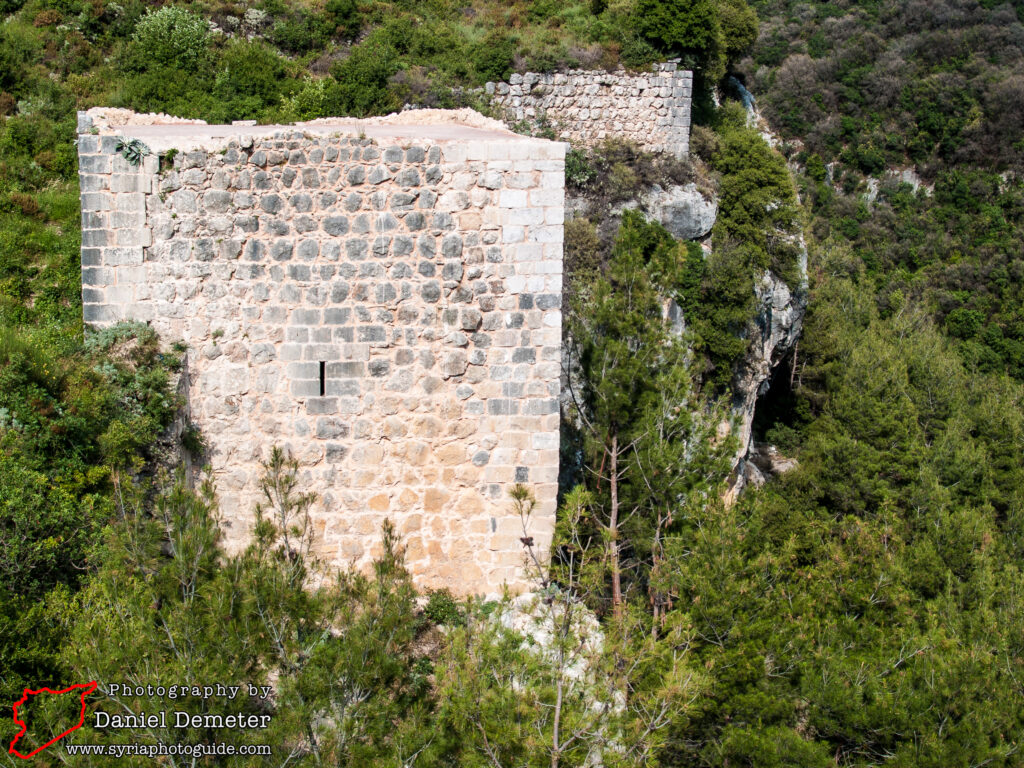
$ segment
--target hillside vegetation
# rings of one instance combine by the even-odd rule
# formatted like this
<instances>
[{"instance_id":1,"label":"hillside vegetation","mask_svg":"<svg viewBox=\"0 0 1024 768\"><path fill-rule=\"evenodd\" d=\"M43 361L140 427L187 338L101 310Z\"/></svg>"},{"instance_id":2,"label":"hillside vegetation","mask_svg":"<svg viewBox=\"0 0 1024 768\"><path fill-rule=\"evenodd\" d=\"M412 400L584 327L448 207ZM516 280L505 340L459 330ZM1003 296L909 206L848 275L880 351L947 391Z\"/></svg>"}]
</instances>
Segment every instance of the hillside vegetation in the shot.
<instances>
[{"instance_id":1,"label":"hillside vegetation","mask_svg":"<svg viewBox=\"0 0 1024 768\"><path fill-rule=\"evenodd\" d=\"M755 2L763 21L760 37L750 56L737 65L758 95L760 109L787 142L786 153L806 170L804 183L807 200L815 214L813 227L817 239L851 243L877 288L883 312L898 308L905 299L923 303L936 323L953 339L968 365L982 371L1002 370L1024 379L1024 298L1020 293L1024 269L1020 245L1024 229L1024 3L948 0L926 3L884 1L868 3ZM916 169L930 190L918 191L885 174L888 169ZM875 200L868 198L867 177L881 180Z\"/></svg>"},{"instance_id":2,"label":"hillside vegetation","mask_svg":"<svg viewBox=\"0 0 1024 768\"><path fill-rule=\"evenodd\" d=\"M782 0L427 2L326 1L163 5L97 0L0 0L0 453L0 699L14 700L23 686L100 680L148 683L254 682L277 687L274 702L246 701L246 711L275 715L267 734L189 731L188 741L274 744L272 758L203 757L204 765L491 766L838 766L1016 766L1024 730L1024 224L1024 3L987 0L790 2ZM484 107L476 87L514 71L644 65L671 55L698 70L692 164L668 162L615 143L570 153L567 185L609 203L627 202L652 183L696 181L719 190L721 206L710 255L630 211L617 229L598 216L567 223L568 310L578 374L577 452L566 456L553 567L536 573L538 622L519 633L508 629L504 606L434 593L419 604L390 528L373 574L324 576L308 555L311 535L294 463L270 453L259 535L247 551L229 556L218 548L216 489L149 477L156 440L177 407L171 385L179 360L140 326L83 335L80 318L74 110L102 104L216 120L288 120L389 111L405 104ZM755 436L797 460L799 467L722 506L733 442L718 433L734 371L752 336L752 281L764 268L793 281L792 236L804 230L810 251L810 302L802 339L760 404ZM745 82L783 144L772 152L728 98L730 73ZM683 307L689 331L679 338L661 310L666 295ZM887 172L913 168L924 185L917 189ZM148 758L105 759L81 765L149 765ZM111 743L117 737L85 728L83 743ZM110 712L143 707L137 700L99 702ZM509 502L529 510L528 487Z\"/></svg>"}]
</instances>

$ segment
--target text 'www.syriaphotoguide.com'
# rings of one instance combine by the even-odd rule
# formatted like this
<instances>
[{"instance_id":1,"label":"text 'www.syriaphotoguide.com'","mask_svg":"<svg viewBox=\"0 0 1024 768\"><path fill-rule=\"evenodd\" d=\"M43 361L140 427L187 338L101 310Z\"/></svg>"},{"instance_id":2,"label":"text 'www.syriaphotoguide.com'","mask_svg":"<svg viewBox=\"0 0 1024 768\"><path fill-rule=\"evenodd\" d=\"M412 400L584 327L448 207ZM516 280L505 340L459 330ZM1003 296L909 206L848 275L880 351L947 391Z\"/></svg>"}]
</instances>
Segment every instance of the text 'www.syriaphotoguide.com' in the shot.
<instances>
[{"instance_id":1,"label":"text 'www.syriaphotoguide.com'","mask_svg":"<svg viewBox=\"0 0 1024 768\"><path fill-rule=\"evenodd\" d=\"M238 745L221 743L203 744L158 744L94 745L84 745L66 744L65 749L68 755L97 755L117 757L132 756L158 757L163 756L183 756L200 757L210 755L235 755L240 756L259 755L263 756L272 754L270 745Z\"/></svg>"}]
</instances>

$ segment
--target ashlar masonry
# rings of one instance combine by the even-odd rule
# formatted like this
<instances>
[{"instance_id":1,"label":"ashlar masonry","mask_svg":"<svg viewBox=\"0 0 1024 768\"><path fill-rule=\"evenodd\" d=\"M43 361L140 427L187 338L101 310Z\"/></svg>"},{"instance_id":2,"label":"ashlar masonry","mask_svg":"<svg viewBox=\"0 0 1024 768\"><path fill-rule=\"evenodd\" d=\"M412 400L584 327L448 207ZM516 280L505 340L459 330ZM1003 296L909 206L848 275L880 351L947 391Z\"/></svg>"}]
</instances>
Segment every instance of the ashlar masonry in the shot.
<instances>
[{"instance_id":1,"label":"ashlar masonry","mask_svg":"<svg viewBox=\"0 0 1024 768\"><path fill-rule=\"evenodd\" d=\"M301 463L301 490L315 493L316 554L339 567L367 565L379 550L381 523L392 519L403 540L417 585L485 595L524 586L523 528L508 495L515 483L528 484L538 501L527 527L540 551L547 551L554 525L558 467L564 169L564 144L515 135L494 125L327 120L289 126L215 125L98 108L79 115L84 320L95 327L131 318L151 324L165 342L186 344L188 414L207 440L230 548L248 542L263 471L261 464L274 444L288 449ZM152 152L134 166L116 148L135 139Z\"/></svg>"}]
</instances>

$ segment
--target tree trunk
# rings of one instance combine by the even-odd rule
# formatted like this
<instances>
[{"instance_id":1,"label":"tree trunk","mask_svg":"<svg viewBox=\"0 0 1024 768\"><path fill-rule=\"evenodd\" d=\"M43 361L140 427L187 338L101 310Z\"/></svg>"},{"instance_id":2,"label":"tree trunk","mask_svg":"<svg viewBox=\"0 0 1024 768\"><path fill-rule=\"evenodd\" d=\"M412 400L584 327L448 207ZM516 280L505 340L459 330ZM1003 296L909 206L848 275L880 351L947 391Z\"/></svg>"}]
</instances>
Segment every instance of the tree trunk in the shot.
<instances>
[{"instance_id":1,"label":"tree trunk","mask_svg":"<svg viewBox=\"0 0 1024 768\"><path fill-rule=\"evenodd\" d=\"M551 768L559 768L560 760L560 720L563 698L563 680L560 668L557 689L557 696L554 713L553 742L553 749L551 759Z\"/></svg>"},{"instance_id":2,"label":"tree trunk","mask_svg":"<svg viewBox=\"0 0 1024 768\"><path fill-rule=\"evenodd\" d=\"M612 583L612 599L614 616L619 620L622 615L622 595L618 540L618 515L619 511L618 488L618 436L613 434L610 455L610 481L611 503L609 526L610 542L610 559Z\"/></svg>"}]
</instances>

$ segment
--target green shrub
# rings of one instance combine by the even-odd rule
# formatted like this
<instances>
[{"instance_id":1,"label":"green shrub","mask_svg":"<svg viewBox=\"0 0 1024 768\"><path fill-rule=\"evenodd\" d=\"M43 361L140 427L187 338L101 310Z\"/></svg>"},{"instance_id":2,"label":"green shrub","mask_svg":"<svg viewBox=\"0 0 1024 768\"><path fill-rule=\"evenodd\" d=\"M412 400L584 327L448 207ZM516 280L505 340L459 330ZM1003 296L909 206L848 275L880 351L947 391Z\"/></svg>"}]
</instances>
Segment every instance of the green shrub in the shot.
<instances>
[{"instance_id":1,"label":"green shrub","mask_svg":"<svg viewBox=\"0 0 1024 768\"><path fill-rule=\"evenodd\" d=\"M795 190L784 158L770 147L756 131L746 128L738 119L734 125L723 128L721 145L713 158L713 168L721 174L719 213L714 229L716 246L727 239L743 244L751 258L751 268L770 269L795 287L794 273L797 251L790 238L799 232L799 218Z\"/></svg>"},{"instance_id":2,"label":"green shrub","mask_svg":"<svg viewBox=\"0 0 1024 768\"><path fill-rule=\"evenodd\" d=\"M194 424L190 423L182 433L181 438L182 447L190 453L194 457L202 457L207 453L208 447L204 436L199 428Z\"/></svg>"},{"instance_id":3,"label":"green shrub","mask_svg":"<svg viewBox=\"0 0 1024 768\"><path fill-rule=\"evenodd\" d=\"M372 37L353 48L348 58L332 66L331 74L340 87L329 95L338 102L328 106L337 108L338 113L362 117L381 114L396 110L401 106L389 86L389 79L399 70L399 62L394 49Z\"/></svg>"},{"instance_id":4,"label":"green shrub","mask_svg":"<svg viewBox=\"0 0 1024 768\"><path fill-rule=\"evenodd\" d=\"M424 609L424 615L432 622L439 625L450 627L462 626L465 622L465 618L458 604L448 589L430 591L428 601Z\"/></svg>"},{"instance_id":5,"label":"green shrub","mask_svg":"<svg viewBox=\"0 0 1024 768\"><path fill-rule=\"evenodd\" d=\"M718 134L708 127L699 125L693 125L691 131L689 149L691 153L705 161L710 161L713 157L721 149L721 140Z\"/></svg>"},{"instance_id":6,"label":"green shrub","mask_svg":"<svg viewBox=\"0 0 1024 768\"><path fill-rule=\"evenodd\" d=\"M117 104L142 112L163 112L181 117L207 119L213 122L224 119L225 104L211 94L213 75L213 70L206 66L201 74L191 75L180 69L160 68L129 76L123 82L114 100Z\"/></svg>"},{"instance_id":7,"label":"green shrub","mask_svg":"<svg viewBox=\"0 0 1024 768\"><path fill-rule=\"evenodd\" d=\"M507 79L511 73L513 60L517 50L516 39L504 31L494 30L481 40L472 53L472 62L481 79L487 81L499 81Z\"/></svg>"},{"instance_id":8,"label":"green shrub","mask_svg":"<svg viewBox=\"0 0 1024 768\"><path fill-rule=\"evenodd\" d=\"M793 729L784 727L758 727L728 726L721 735L720 750L722 765L740 765L753 768L830 768L835 765L829 753L827 745L806 740Z\"/></svg>"},{"instance_id":9,"label":"green shrub","mask_svg":"<svg viewBox=\"0 0 1024 768\"><path fill-rule=\"evenodd\" d=\"M684 307L687 319L694 324L697 337L697 347L705 354L709 368L708 377L719 389L726 389L731 383L735 365L748 349L755 308L754 283L755 268L748 249L736 243L717 243L706 263L702 280L699 300L689 307Z\"/></svg>"},{"instance_id":10,"label":"green shrub","mask_svg":"<svg viewBox=\"0 0 1024 768\"><path fill-rule=\"evenodd\" d=\"M4 543L0 553L0 568L7 587L27 596L39 596L60 583L74 583L76 575L70 567L71 563L83 563L100 527L112 509L108 499L97 493L78 494L54 482L47 474L28 468L23 461L13 455L0 455L0 529ZM4 430L17 428L9 423Z\"/></svg>"},{"instance_id":11,"label":"green shrub","mask_svg":"<svg viewBox=\"0 0 1024 768\"><path fill-rule=\"evenodd\" d=\"M274 118L283 121L303 121L342 113L342 85L334 78L317 78L307 76L292 95L286 98Z\"/></svg>"},{"instance_id":12,"label":"green shrub","mask_svg":"<svg viewBox=\"0 0 1024 768\"><path fill-rule=\"evenodd\" d=\"M758 19L756 14L745 0L720 0L718 7L718 14L726 56L729 61L736 61L750 50L758 38Z\"/></svg>"},{"instance_id":13,"label":"green shrub","mask_svg":"<svg viewBox=\"0 0 1024 768\"><path fill-rule=\"evenodd\" d=\"M141 69L148 69L157 66L173 67L185 70L194 70L207 60L210 32L208 22L200 16L178 6L166 6L157 10L150 10L138 22L132 39L134 63Z\"/></svg>"},{"instance_id":14,"label":"green shrub","mask_svg":"<svg viewBox=\"0 0 1024 768\"><path fill-rule=\"evenodd\" d=\"M272 42L284 51L296 54L304 54L316 49L323 48L329 41L335 25L325 16L317 14L298 13L276 23L272 29L269 37Z\"/></svg>"},{"instance_id":15,"label":"green shrub","mask_svg":"<svg viewBox=\"0 0 1024 768\"><path fill-rule=\"evenodd\" d=\"M37 55L38 43L32 27L20 27L13 24L4 24L0 29L0 90L7 91L19 98L24 95L29 84L30 64Z\"/></svg>"},{"instance_id":16,"label":"green shrub","mask_svg":"<svg viewBox=\"0 0 1024 768\"><path fill-rule=\"evenodd\" d=\"M813 180L819 183L827 181L827 169L821 157L817 154L813 154L808 159L806 163L806 174Z\"/></svg>"},{"instance_id":17,"label":"green shrub","mask_svg":"<svg viewBox=\"0 0 1024 768\"><path fill-rule=\"evenodd\" d=\"M542 24L558 14L564 8L564 3L559 0L532 0L529 4L526 17L529 22L533 24Z\"/></svg>"},{"instance_id":18,"label":"green shrub","mask_svg":"<svg viewBox=\"0 0 1024 768\"><path fill-rule=\"evenodd\" d=\"M949 334L957 338L968 339L976 336L984 325L985 317L983 313L977 310L960 307L947 314L945 325Z\"/></svg>"},{"instance_id":19,"label":"green shrub","mask_svg":"<svg viewBox=\"0 0 1024 768\"><path fill-rule=\"evenodd\" d=\"M703 61L718 62L722 57L722 42L716 0L639 0L634 7L632 25L642 36L666 54L679 55L695 55ZM724 71L724 61L716 64L715 75L710 78L714 82Z\"/></svg>"},{"instance_id":20,"label":"green shrub","mask_svg":"<svg viewBox=\"0 0 1024 768\"><path fill-rule=\"evenodd\" d=\"M328 0L325 7L325 12L337 29L347 36L354 36L362 26L362 19L356 0Z\"/></svg>"},{"instance_id":21,"label":"green shrub","mask_svg":"<svg viewBox=\"0 0 1024 768\"><path fill-rule=\"evenodd\" d=\"M565 171L566 185L571 188L580 189L585 188L597 173L590 165L585 151L578 149L572 149L566 154L565 163Z\"/></svg>"},{"instance_id":22,"label":"green shrub","mask_svg":"<svg viewBox=\"0 0 1024 768\"><path fill-rule=\"evenodd\" d=\"M613 201L627 200L635 196L640 190L641 185L640 178L634 169L622 162L616 162L611 167L608 178L608 187Z\"/></svg>"},{"instance_id":23,"label":"green shrub","mask_svg":"<svg viewBox=\"0 0 1024 768\"><path fill-rule=\"evenodd\" d=\"M593 272L601 265L608 251L602 244L597 232L595 225L586 218L576 217L566 221L564 225L564 249L565 269L566 273L575 277L581 277Z\"/></svg>"},{"instance_id":24,"label":"green shrub","mask_svg":"<svg viewBox=\"0 0 1024 768\"><path fill-rule=\"evenodd\" d=\"M286 63L277 53L263 43L240 41L230 45L220 57L219 70L214 85L214 93L222 100L224 107L223 121L259 118L264 111L278 105L285 90L293 86L287 75Z\"/></svg>"},{"instance_id":25,"label":"green shrub","mask_svg":"<svg viewBox=\"0 0 1024 768\"><path fill-rule=\"evenodd\" d=\"M400 103L416 105L420 107L449 109L466 106L465 94L456 92L452 87L454 79L446 72L417 65L413 65L399 71L389 79L389 86Z\"/></svg>"},{"instance_id":26,"label":"green shrub","mask_svg":"<svg viewBox=\"0 0 1024 768\"><path fill-rule=\"evenodd\" d=\"M800 434L798 430L786 424L780 423L775 423L765 434L765 441L769 444L774 446L783 454L791 455L796 452L800 445Z\"/></svg>"},{"instance_id":27,"label":"green shrub","mask_svg":"<svg viewBox=\"0 0 1024 768\"><path fill-rule=\"evenodd\" d=\"M622 63L626 66L635 69L642 69L664 57L647 40L634 31L625 35L622 44L620 54Z\"/></svg>"}]
</instances>

